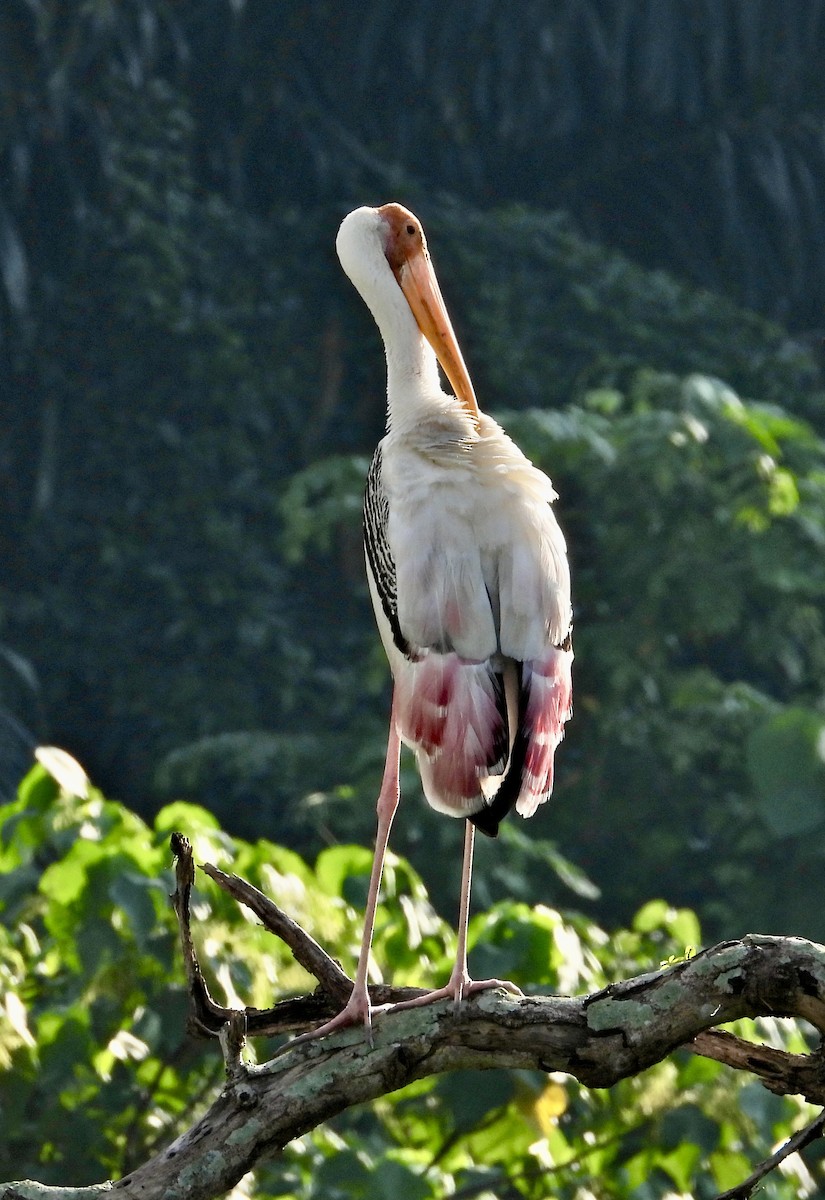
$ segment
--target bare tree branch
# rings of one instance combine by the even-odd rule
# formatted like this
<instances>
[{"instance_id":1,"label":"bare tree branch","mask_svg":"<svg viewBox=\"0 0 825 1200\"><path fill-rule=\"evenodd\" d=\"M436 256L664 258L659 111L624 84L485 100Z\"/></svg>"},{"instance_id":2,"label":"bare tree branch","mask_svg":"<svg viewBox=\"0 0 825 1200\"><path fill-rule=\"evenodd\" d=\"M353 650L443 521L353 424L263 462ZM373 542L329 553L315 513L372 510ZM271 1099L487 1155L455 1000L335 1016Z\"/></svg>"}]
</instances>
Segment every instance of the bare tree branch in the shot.
<instances>
[{"instance_id":1,"label":"bare tree branch","mask_svg":"<svg viewBox=\"0 0 825 1200\"><path fill-rule=\"evenodd\" d=\"M312 975L329 995L343 1006L349 998L354 984L337 962L330 957L316 941L270 899L248 882L233 874L227 874L211 864L205 864L201 869L225 891L257 915L265 927L283 941L299 964Z\"/></svg>"},{"instance_id":2,"label":"bare tree branch","mask_svg":"<svg viewBox=\"0 0 825 1200\"><path fill-rule=\"evenodd\" d=\"M353 982L313 938L258 889L234 874L228 874L211 864L205 864L200 868L225 891L255 914L266 928L285 943L299 963L318 980L319 987L313 994L285 999L266 1011L249 1006L244 1011L247 1035L271 1037L281 1033L310 1029L339 1012L351 993ZM172 834L171 849L176 858L176 890L170 899L178 920L183 958L189 989L190 1004L189 1027L194 1034L217 1036L226 1023L232 1019L234 1010L221 1006L211 997L198 961L190 929L189 904L195 873L191 844L182 834ZM379 984L369 989L375 1005L394 1003L422 994L426 989Z\"/></svg>"},{"instance_id":3,"label":"bare tree branch","mask_svg":"<svg viewBox=\"0 0 825 1200\"><path fill-rule=\"evenodd\" d=\"M757 1075L765 1087L779 1095L797 1094L805 1096L808 1102L825 1105L825 1057L820 1053L808 1055L793 1054L768 1046L757 1045L723 1031L713 1030L700 1033L688 1044L688 1048L697 1053L737 1069Z\"/></svg>"},{"instance_id":4,"label":"bare tree branch","mask_svg":"<svg viewBox=\"0 0 825 1200\"><path fill-rule=\"evenodd\" d=\"M822 1112L806 1126L791 1137L786 1143L770 1156L745 1180L739 1185L721 1194L716 1200L749 1200L757 1186L766 1176L792 1154L797 1152L822 1136L825 1128L825 1112Z\"/></svg>"},{"instance_id":5,"label":"bare tree branch","mask_svg":"<svg viewBox=\"0 0 825 1200\"><path fill-rule=\"evenodd\" d=\"M352 1105L369 1102L418 1079L453 1069L523 1068L565 1072L590 1087L607 1087L656 1063L682 1045L750 1070L774 1091L798 1092L821 1103L823 1071L818 1050L806 1057L745 1044L709 1031L734 1019L764 1015L805 1018L820 1030L825 1029L825 948L798 938L751 936L711 948L684 962L612 985L586 997L540 996L517 998L503 992L484 992L463 1004L457 1016L451 1002L376 1014L372 1049L358 1027L290 1048L260 1066L246 1066L240 1057L244 1032L252 1034L250 1016L278 1024L279 1004L271 1012L222 1010L208 997L190 940L186 893L192 870L180 863L176 903L194 1006L205 1004L209 1022L225 1013L220 1025L233 1021L223 1038L227 1070L226 1086L207 1112L171 1146L121 1180L89 1188L47 1188L29 1182L0 1184L0 1200L71 1200L120 1192L146 1200L211 1200L226 1193L257 1162ZM195 1024L204 1031L208 1023L198 1018Z\"/></svg>"}]
</instances>

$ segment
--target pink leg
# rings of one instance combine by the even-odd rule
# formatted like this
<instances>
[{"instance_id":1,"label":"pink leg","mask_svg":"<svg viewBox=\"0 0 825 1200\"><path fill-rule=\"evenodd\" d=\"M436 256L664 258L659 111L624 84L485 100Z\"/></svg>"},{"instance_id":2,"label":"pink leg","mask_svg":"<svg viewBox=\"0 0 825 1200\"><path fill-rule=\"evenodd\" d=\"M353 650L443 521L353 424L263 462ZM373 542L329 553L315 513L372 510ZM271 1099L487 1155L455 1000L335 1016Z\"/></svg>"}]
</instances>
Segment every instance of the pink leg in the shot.
<instances>
[{"instance_id":1,"label":"pink leg","mask_svg":"<svg viewBox=\"0 0 825 1200\"><path fill-rule=\"evenodd\" d=\"M475 828L470 821L465 821L465 836L460 895L460 901L457 934L457 946L454 966L446 988L447 994L454 996L456 1011L470 982L467 958L467 941L475 833Z\"/></svg>"},{"instance_id":2,"label":"pink leg","mask_svg":"<svg viewBox=\"0 0 825 1200\"><path fill-rule=\"evenodd\" d=\"M395 723L395 706L393 701L385 767L377 807L378 820L375 847L357 970L352 993L344 1009L333 1018L317 1028L294 1039L290 1045L324 1036L336 1030L361 1022L365 1024L368 1041L372 1044L371 1018L372 1008L368 991L368 971L378 898L389 835L399 800L399 772L400 740Z\"/></svg>"},{"instance_id":3,"label":"pink leg","mask_svg":"<svg viewBox=\"0 0 825 1200\"><path fill-rule=\"evenodd\" d=\"M468 970L467 957L467 933L469 916L475 828L471 821L466 821L463 864L461 882L460 905L457 932L457 948L454 966L447 984L443 987L393 1006L394 1010L417 1006L446 998L453 998L456 1013L463 999L475 992L497 988L502 988L518 996L522 995L520 989L511 982L497 978L478 981L471 980Z\"/></svg>"}]
</instances>

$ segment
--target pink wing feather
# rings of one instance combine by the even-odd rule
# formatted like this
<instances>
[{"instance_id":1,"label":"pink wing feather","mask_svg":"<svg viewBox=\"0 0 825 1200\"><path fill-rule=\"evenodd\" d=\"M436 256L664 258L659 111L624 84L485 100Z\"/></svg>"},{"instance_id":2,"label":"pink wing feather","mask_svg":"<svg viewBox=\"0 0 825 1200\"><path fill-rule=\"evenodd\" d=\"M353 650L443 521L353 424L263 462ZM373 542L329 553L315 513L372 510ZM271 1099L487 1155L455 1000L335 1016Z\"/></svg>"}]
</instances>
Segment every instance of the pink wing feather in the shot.
<instances>
[{"instance_id":1,"label":"pink wing feather","mask_svg":"<svg viewBox=\"0 0 825 1200\"><path fill-rule=\"evenodd\" d=\"M522 692L525 698L520 732L527 744L516 810L523 817L532 816L538 806L549 797L553 786L555 751L564 734L564 724L572 714L572 682L571 677L572 651L550 647L542 657L523 664L522 671Z\"/></svg>"},{"instance_id":2,"label":"pink wing feather","mask_svg":"<svg viewBox=\"0 0 825 1200\"><path fill-rule=\"evenodd\" d=\"M417 479L423 460L400 448L394 469L395 487L385 491L383 459L391 434L378 446L369 475L365 503L365 538L374 608L395 679L394 712L400 738L415 750L425 795L432 808L451 815L468 817L484 832L494 836L502 819L513 806L523 816L531 816L552 791L554 755L571 712L570 595L565 546L548 501L554 496L549 480L532 466L494 423L482 417L481 455L488 440L489 464L483 458L474 475L458 449L442 473L432 462L426 488ZM390 495L397 506L392 520Z\"/></svg>"},{"instance_id":3,"label":"pink wing feather","mask_svg":"<svg viewBox=\"0 0 825 1200\"><path fill-rule=\"evenodd\" d=\"M425 652L419 660L406 662L398 670L395 678L397 723L402 740L415 749L424 788L429 803L436 809L455 815L476 811L482 796L482 780L505 769L508 750L508 731L503 686L489 663L470 663L453 653Z\"/></svg>"}]
</instances>

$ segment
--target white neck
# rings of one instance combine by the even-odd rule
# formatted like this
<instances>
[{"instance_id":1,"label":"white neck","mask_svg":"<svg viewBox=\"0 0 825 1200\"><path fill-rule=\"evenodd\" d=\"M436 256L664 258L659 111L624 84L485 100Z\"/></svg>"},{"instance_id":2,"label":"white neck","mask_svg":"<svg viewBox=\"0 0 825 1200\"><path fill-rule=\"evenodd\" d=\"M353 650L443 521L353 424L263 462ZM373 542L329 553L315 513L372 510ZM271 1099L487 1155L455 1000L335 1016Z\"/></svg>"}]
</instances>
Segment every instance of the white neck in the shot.
<instances>
[{"instance_id":1,"label":"white neck","mask_svg":"<svg viewBox=\"0 0 825 1200\"><path fill-rule=\"evenodd\" d=\"M418 424L427 409L443 407L448 398L442 390L436 355L420 331L410 308L390 269L380 278L380 286L371 297L363 296L375 319L383 340L387 367L387 427L397 429Z\"/></svg>"},{"instance_id":2,"label":"white neck","mask_svg":"<svg viewBox=\"0 0 825 1200\"><path fill-rule=\"evenodd\" d=\"M385 255L380 216L373 209L360 209L346 217L338 233L337 247L343 268L371 311L383 339L387 366L388 427L399 432L414 428L426 416L439 412L463 412L460 402L442 391L435 353L420 331L407 301L393 274Z\"/></svg>"}]
</instances>

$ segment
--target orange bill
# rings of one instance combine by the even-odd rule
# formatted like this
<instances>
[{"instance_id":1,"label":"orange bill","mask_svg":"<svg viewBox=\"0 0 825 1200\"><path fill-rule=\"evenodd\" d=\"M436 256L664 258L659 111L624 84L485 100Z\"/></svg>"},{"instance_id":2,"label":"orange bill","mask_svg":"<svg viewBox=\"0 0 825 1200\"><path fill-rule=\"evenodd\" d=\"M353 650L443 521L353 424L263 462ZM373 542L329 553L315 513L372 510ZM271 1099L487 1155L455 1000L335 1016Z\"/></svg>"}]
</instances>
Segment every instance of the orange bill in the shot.
<instances>
[{"instance_id":1,"label":"orange bill","mask_svg":"<svg viewBox=\"0 0 825 1200\"><path fill-rule=\"evenodd\" d=\"M472 383L452 326L427 249L420 222L399 204L388 204L379 209L390 227L390 244L387 249L387 257L419 327L435 353L458 399L477 425L480 414Z\"/></svg>"}]
</instances>

